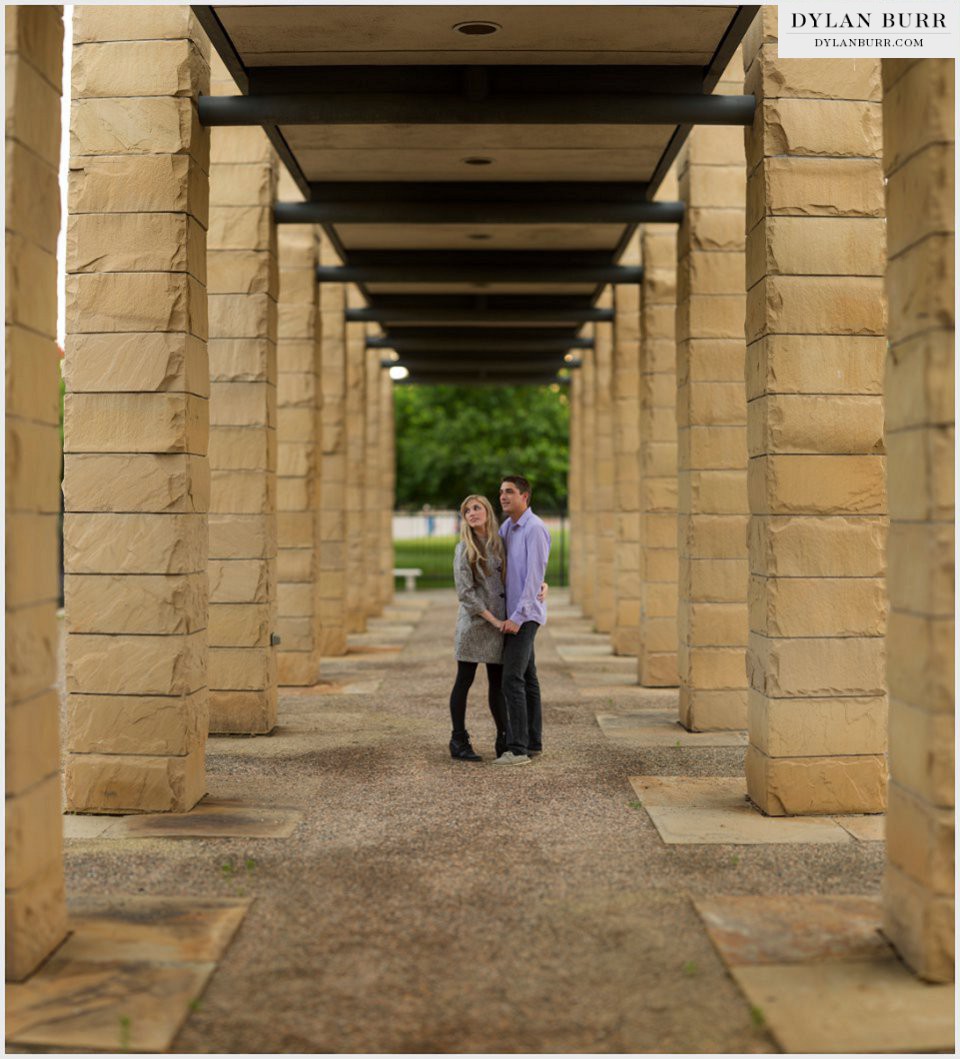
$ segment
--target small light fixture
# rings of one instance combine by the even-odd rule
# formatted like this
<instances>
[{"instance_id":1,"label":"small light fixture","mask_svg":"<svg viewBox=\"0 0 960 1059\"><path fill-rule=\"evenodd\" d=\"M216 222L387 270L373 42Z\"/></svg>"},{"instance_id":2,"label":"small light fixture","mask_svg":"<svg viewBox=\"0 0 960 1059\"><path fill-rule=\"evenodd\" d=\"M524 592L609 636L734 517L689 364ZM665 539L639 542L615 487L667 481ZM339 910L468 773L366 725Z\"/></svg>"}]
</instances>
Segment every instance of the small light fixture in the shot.
<instances>
[{"instance_id":1,"label":"small light fixture","mask_svg":"<svg viewBox=\"0 0 960 1059\"><path fill-rule=\"evenodd\" d=\"M390 378L395 381L399 381L405 379L410 375L409 370L407 367L400 365L396 365L388 369Z\"/></svg>"},{"instance_id":2,"label":"small light fixture","mask_svg":"<svg viewBox=\"0 0 960 1059\"><path fill-rule=\"evenodd\" d=\"M472 166L484 166L492 164L493 160L492 158L476 156L473 156L462 159L464 164Z\"/></svg>"},{"instance_id":3,"label":"small light fixture","mask_svg":"<svg viewBox=\"0 0 960 1059\"><path fill-rule=\"evenodd\" d=\"M468 233L468 239L476 241L484 241L489 240L493 237L487 233Z\"/></svg>"},{"instance_id":4,"label":"small light fixture","mask_svg":"<svg viewBox=\"0 0 960 1059\"><path fill-rule=\"evenodd\" d=\"M497 33L502 27L500 24L490 21L471 20L455 24L452 28L459 33L468 36L485 36Z\"/></svg>"}]
</instances>

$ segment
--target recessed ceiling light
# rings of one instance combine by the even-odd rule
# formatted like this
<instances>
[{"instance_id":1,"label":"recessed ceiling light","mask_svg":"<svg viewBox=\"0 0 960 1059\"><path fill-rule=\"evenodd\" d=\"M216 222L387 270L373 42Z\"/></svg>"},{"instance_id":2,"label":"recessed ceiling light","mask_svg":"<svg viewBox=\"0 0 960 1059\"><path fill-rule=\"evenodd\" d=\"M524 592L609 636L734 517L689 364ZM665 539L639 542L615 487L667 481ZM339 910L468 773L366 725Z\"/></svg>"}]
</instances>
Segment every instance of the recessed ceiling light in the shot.
<instances>
[{"instance_id":1,"label":"recessed ceiling light","mask_svg":"<svg viewBox=\"0 0 960 1059\"><path fill-rule=\"evenodd\" d=\"M456 31L464 35L473 36L482 36L494 34L502 28L500 24L488 21L468 21L455 24L452 28Z\"/></svg>"},{"instance_id":2,"label":"recessed ceiling light","mask_svg":"<svg viewBox=\"0 0 960 1059\"><path fill-rule=\"evenodd\" d=\"M392 380L399 381L408 378L410 373L407 367L400 365L395 365L389 369L389 375Z\"/></svg>"},{"instance_id":3,"label":"recessed ceiling light","mask_svg":"<svg viewBox=\"0 0 960 1059\"><path fill-rule=\"evenodd\" d=\"M464 164L475 166L481 166L493 164L493 159L485 157L474 156L463 159Z\"/></svg>"},{"instance_id":4,"label":"recessed ceiling light","mask_svg":"<svg viewBox=\"0 0 960 1059\"><path fill-rule=\"evenodd\" d=\"M492 238L490 234L484 233L469 233L468 238L472 240L479 241L488 240Z\"/></svg>"}]
</instances>

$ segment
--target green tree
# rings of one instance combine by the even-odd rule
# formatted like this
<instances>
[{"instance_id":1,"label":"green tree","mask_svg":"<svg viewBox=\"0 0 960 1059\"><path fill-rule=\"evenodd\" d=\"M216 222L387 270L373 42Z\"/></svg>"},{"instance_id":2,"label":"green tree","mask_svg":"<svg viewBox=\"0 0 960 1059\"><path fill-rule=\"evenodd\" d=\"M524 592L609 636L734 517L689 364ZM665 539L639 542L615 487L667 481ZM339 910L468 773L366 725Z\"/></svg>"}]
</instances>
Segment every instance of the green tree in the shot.
<instances>
[{"instance_id":1,"label":"green tree","mask_svg":"<svg viewBox=\"0 0 960 1059\"><path fill-rule=\"evenodd\" d=\"M425 503L442 508L457 508L464 497L472 493L487 495L495 503L499 481L504 474L524 474L532 483L534 504L540 510L564 510L567 502L569 403L566 388L556 385L541 387L521 386L497 388L407 385L395 387L397 447L397 506L402 509L419 509Z\"/></svg>"}]
</instances>

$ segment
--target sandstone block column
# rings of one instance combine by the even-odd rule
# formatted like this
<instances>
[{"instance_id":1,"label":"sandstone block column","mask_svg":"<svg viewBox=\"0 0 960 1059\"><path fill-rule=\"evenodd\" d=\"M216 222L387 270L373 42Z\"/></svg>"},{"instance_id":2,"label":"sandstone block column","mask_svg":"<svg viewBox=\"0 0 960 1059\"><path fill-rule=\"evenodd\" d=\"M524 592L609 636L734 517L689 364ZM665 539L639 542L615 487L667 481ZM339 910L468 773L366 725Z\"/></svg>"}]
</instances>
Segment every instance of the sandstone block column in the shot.
<instances>
[{"instance_id":1,"label":"sandstone block column","mask_svg":"<svg viewBox=\"0 0 960 1059\"><path fill-rule=\"evenodd\" d=\"M594 440L595 448L594 471L591 493L595 509L595 563L593 567L596 583L593 595L593 620L597 632L609 633L613 631L615 615L615 592L614 588L616 539L614 492L615 465L612 378L613 372L613 324L599 321L595 326L594 372ZM607 287L597 303L599 308L611 308L613 304L612 291Z\"/></svg>"},{"instance_id":2,"label":"sandstone block column","mask_svg":"<svg viewBox=\"0 0 960 1059\"><path fill-rule=\"evenodd\" d=\"M211 132L210 225L208 250L210 325L210 444L211 490L209 556L211 587L209 646L210 726L211 733L265 734L275 726L277 711L277 658L271 639L276 623L277 512L276 507L277 426L277 236L272 209L277 187L277 158L262 129L252 128L216 128ZM219 95L237 91L221 61L216 59L214 89Z\"/></svg>"},{"instance_id":3,"label":"sandstone block column","mask_svg":"<svg viewBox=\"0 0 960 1059\"><path fill-rule=\"evenodd\" d=\"M749 211L747 245L747 340L750 543L749 745L746 762L749 796L762 811L776 815L882 811L885 799L884 546L885 482L881 381L885 328L879 63L873 60L844 63L778 60L776 49L776 10L765 6L745 42L746 88L759 99L753 127L746 130Z\"/></svg>"},{"instance_id":4,"label":"sandstone block column","mask_svg":"<svg viewBox=\"0 0 960 1059\"><path fill-rule=\"evenodd\" d=\"M582 350L580 375L581 391L581 428L582 432L581 453L581 513L582 539L580 547L581 576L580 607L586 617L593 618L595 610L596 585L597 527L596 486L596 398L595 387L596 365L596 349ZM586 331L596 344L596 324L589 324Z\"/></svg>"},{"instance_id":5,"label":"sandstone block column","mask_svg":"<svg viewBox=\"0 0 960 1059\"><path fill-rule=\"evenodd\" d=\"M204 752L207 727L207 514L209 501L206 249L209 137L198 121L196 99L209 89L209 44L187 6L127 8L82 6L75 9L67 281L64 519L68 725L66 780L67 807L78 812L186 811L205 793Z\"/></svg>"},{"instance_id":6,"label":"sandstone block column","mask_svg":"<svg viewBox=\"0 0 960 1059\"><path fill-rule=\"evenodd\" d=\"M583 542L581 486L582 388L583 377L580 369L571 371L569 390L569 443L568 500L568 548L569 590L571 602L577 604L581 602L581 571L582 567L581 548Z\"/></svg>"},{"instance_id":7,"label":"sandstone block column","mask_svg":"<svg viewBox=\"0 0 960 1059\"><path fill-rule=\"evenodd\" d=\"M5 715L6 879L6 977L17 981L27 977L66 935L60 777L59 697L55 689L57 648L59 439L56 246L60 223L58 175L63 33L62 8L13 6L6 9L6 373L6 706Z\"/></svg>"},{"instance_id":8,"label":"sandstone block column","mask_svg":"<svg viewBox=\"0 0 960 1059\"><path fill-rule=\"evenodd\" d=\"M345 418L346 462L344 491L346 519L346 597L347 601L346 632L363 632L366 627L366 607L368 554L367 547L365 509L366 503L366 373L365 324L349 322L346 327L345 380ZM354 286L347 286L346 307L362 307L364 301Z\"/></svg>"},{"instance_id":9,"label":"sandstone block column","mask_svg":"<svg viewBox=\"0 0 960 1059\"><path fill-rule=\"evenodd\" d=\"M319 245L315 226L284 225L278 233L280 282L278 310L278 488L277 631L281 639L278 651L278 684L309 686L318 681L321 651L320 586L319 558L320 549L321 369L319 290L316 275ZM284 169L280 177L280 197L284 202L301 197L292 179Z\"/></svg>"},{"instance_id":10,"label":"sandstone block column","mask_svg":"<svg viewBox=\"0 0 960 1059\"><path fill-rule=\"evenodd\" d=\"M364 511L366 566L365 575L365 612L367 617L376 617L383 608L381 565L382 501L382 467L381 424L382 402L380 381L381 367L381 353L377 348L366 349L365 364L365 468Z\"/></svg>"},{"instance_id":11,"label":"sandstone block column","mask_svg":"<svg viewBox=\"0 0 960 1059\"><path fill-rule=\"evenodd\" d=\"M395 465L396 461L393 381L388 370L381 370L380 378L381 392L381 443L382 455L381 478L381 529L380 542L382 587L381 597L384 607L393 600L395 581L393 571L395 567L395 558L393 538L393 514L395 506Z\"/></svg>"},{"instance_id":12,"label":"sandstone block column","mask_svg":"<svg viewBox=\"0 0 960 1059\"><path fill-rule=\"evenodd\" d=\"M640 464L641 609L638 660L638 681L643 686L674 686L678 684L677 586L677 540L676 313L677 225L647 225L641 232L641 252L644 268L641 295ZM676 174L671 169L656 198L676 198Z\"/></svg>"},{"instance_id":13,"label":"sandstone block column","mask_svg":"<svg viewBox=\"0 0 960 1059\"><path fill-rule=\"evenodd\" d=\"M883 60L883 147L887 208L889 344L886 363L886 424L890 509L888 590L890 614L887 642L889 694L890 780L888 791L887 862L883 891L885 933L921 977L938 982L954 980L954 922L954 390L954 62L950 60Z\"/></svg>"},{"instance_id":14,"label":"sandstone block column","mask_svg":"<svg viewBox=\"0 0 960 1059\"><path fill-rule=\"evenodd\" d=\"M678 187L687 212L678 232L676 338L677 342L678 532L679 584L677 625L679 636L680 722L693 731L743 728L746 724L747 567L746 562L747 489L745 432L746 414L744 378L744 171L742 135L738 129L697 127L692 131L679 162ZM730 69L717 91L742 91Z\"/></svg>"},{"instance_id":15,"label":"sandstone block column","mask_svg":"<svg viewBox=\"0 0 960 1059\"><path fill-rule=\"evenodd\" d=\"M346 505L345 492L346 462L346 424L345 380L346 360L345 288L342 284L320 284L321 336L322 443L320 495L321 512L320 527L320 610L322 655L337 656L347 653ZM342 264L327 237L320 233L321 265Z\"/></svg>"},{"instance_id":16,"label":"sandstone block column","mask_svg":"<svg viewBox=\"0 0 960 1059\"><path fill-rule=\"evenodd\" d=\"M640 538L640 290L638 285L618 285L613 291L615 312L613 347L612 391L614 410L614 453L615 553L614 562L615 622L611 638L614 652L620 655L638 655L640 646L641 581L640 576L641 543ZM641 264L639 230L634 235L621 260L626 265Z\"/></svg>"}]
</instances>

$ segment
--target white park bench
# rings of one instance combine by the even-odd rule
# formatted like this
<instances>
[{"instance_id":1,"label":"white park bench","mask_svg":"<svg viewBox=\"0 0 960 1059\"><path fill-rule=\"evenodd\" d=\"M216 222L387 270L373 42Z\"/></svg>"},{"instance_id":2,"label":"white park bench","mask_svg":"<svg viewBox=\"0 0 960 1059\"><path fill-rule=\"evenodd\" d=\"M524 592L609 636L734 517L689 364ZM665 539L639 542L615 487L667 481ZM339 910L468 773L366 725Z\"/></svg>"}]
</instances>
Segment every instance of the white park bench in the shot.
<instances>
[{"instance_id":1,"label":"white park bench","mask_svg":"<svg viewBox=\"0 0 960 1059\"><path fill-rule=\"evenodd\" d=\"M405 580L405 589L412 592L416 590L417 578L423 574L422 569L416 568L394 568L394 577L403 577Z\"/></svg>"}]
</instances>

